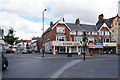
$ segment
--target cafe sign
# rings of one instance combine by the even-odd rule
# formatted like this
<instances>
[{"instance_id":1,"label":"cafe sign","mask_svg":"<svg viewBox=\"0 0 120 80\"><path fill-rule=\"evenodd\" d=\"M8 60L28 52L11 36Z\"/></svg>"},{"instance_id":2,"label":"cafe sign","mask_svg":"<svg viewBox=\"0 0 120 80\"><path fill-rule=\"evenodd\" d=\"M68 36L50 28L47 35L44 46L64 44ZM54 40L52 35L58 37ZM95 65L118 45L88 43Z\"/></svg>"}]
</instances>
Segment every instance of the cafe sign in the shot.
<instances>
[{"instance_id":1,"label":"cafe sign","mask_svg":"<svg viewBox=\"0 0 120 80\"><path fill-rule=\"evenodd\" d=\"M52 41L52 45L55 46L82 46L82 43L78 42L66 41Z\"/></svg>"}]
</instances>

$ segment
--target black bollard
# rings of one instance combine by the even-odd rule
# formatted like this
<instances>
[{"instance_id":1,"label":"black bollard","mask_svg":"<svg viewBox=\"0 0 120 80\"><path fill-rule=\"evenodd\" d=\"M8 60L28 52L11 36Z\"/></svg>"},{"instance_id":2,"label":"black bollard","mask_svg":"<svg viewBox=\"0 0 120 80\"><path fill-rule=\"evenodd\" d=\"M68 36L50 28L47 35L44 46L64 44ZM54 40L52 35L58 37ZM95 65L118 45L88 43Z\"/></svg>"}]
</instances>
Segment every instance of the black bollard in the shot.
<instances>
[{"instance_id":1,"label":"black bollard","mask_svg":"<svg viewBox=\"0 0 120 80\"><path fill-rule=\"evenodd\" d=\"M80 54L84 55L83 56L83 57L84 62L86 58L85 57L86 53L84 52Z\"/></svg>"}]
</instances>

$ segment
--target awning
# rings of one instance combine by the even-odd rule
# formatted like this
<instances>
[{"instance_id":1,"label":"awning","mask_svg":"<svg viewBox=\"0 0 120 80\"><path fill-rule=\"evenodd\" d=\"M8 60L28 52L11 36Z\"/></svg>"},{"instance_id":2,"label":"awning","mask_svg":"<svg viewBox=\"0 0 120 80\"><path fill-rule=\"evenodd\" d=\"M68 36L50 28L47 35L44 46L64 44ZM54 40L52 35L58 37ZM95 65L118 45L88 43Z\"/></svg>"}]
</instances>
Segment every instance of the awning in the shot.
<instances>
[{"instance_id":1,"label":"awning","mask_svg":"<svg viewBox=\"0 0 120 80\"><path fill-rule=\"evenodd\" d=\"M89 48L103 48L103 46L89 46Z\"/></svg>"}]
</instances>

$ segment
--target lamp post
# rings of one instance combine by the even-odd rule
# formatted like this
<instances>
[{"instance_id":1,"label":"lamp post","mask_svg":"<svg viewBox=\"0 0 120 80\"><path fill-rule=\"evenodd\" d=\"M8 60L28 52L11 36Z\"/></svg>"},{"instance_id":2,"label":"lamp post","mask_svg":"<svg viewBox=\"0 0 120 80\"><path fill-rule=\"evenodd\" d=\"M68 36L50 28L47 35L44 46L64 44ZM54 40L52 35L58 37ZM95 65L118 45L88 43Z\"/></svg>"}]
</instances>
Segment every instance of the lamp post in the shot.
<instances>
[{"instance_id":1,"label":"lamp post","mask_svg":"<svg viewBox=\"0 0 120 80\"><path fill-rule=\"evenodd\" d=\"M87 50L86 52L87 48L86 50L87 46L87 39L88 41L85 30L83 33L83 46L84 52L82 53L83 55L83 59L85 62L85 57Z\"/></svg>"},{"instance_id":2,"label":"lamp post","mask_svg":"<svg viewBox=\"0 0 120 80\"><path fill-rule=\"evenodd\" d=\"M45 51L44 46L44 35L43 37L44 31L44 12L48 9L44 9L44 11L42 13L42 21L43 23L42 34L43 32L42 37L42 57L44 57L44 49Z\"/></svg>"}]
</instances>

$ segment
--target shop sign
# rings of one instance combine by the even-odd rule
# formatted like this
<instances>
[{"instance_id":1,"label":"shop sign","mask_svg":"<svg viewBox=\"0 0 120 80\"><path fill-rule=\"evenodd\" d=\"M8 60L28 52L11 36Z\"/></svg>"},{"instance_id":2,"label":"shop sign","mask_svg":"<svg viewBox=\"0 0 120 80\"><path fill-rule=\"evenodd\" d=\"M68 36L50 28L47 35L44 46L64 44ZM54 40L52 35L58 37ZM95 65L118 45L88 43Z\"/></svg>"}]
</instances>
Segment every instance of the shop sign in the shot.
<instances>
[{"instance_id":1,"label":"shop sign","mask_svg":"<svg viewBox=\"0 0 120 80\"><path fill-rule=\"evenodd\" d=\"M96 45L103 45L103 43L96 43Z\"/></svg>"},{"instance_id":2,"label":"shop sign","mask_svg":"<svg viewBox=\"0 0 120 80\"><path fill-rule=\"evenodd\" d=\"M79 42L75 42L69 41L53 41L53 46L60 46L58 45L63 46L76 46L83 45Z\"/></svg>"},{"instance_id":3,"label":"shop sign","mask_svg":"<svg viewBox=\"0 0 120 80\"><path fill-rule=\"evenodd\" d=\"M103 43L103 46L116 46L116 43Z\"/></svg>"}]
</instances>

